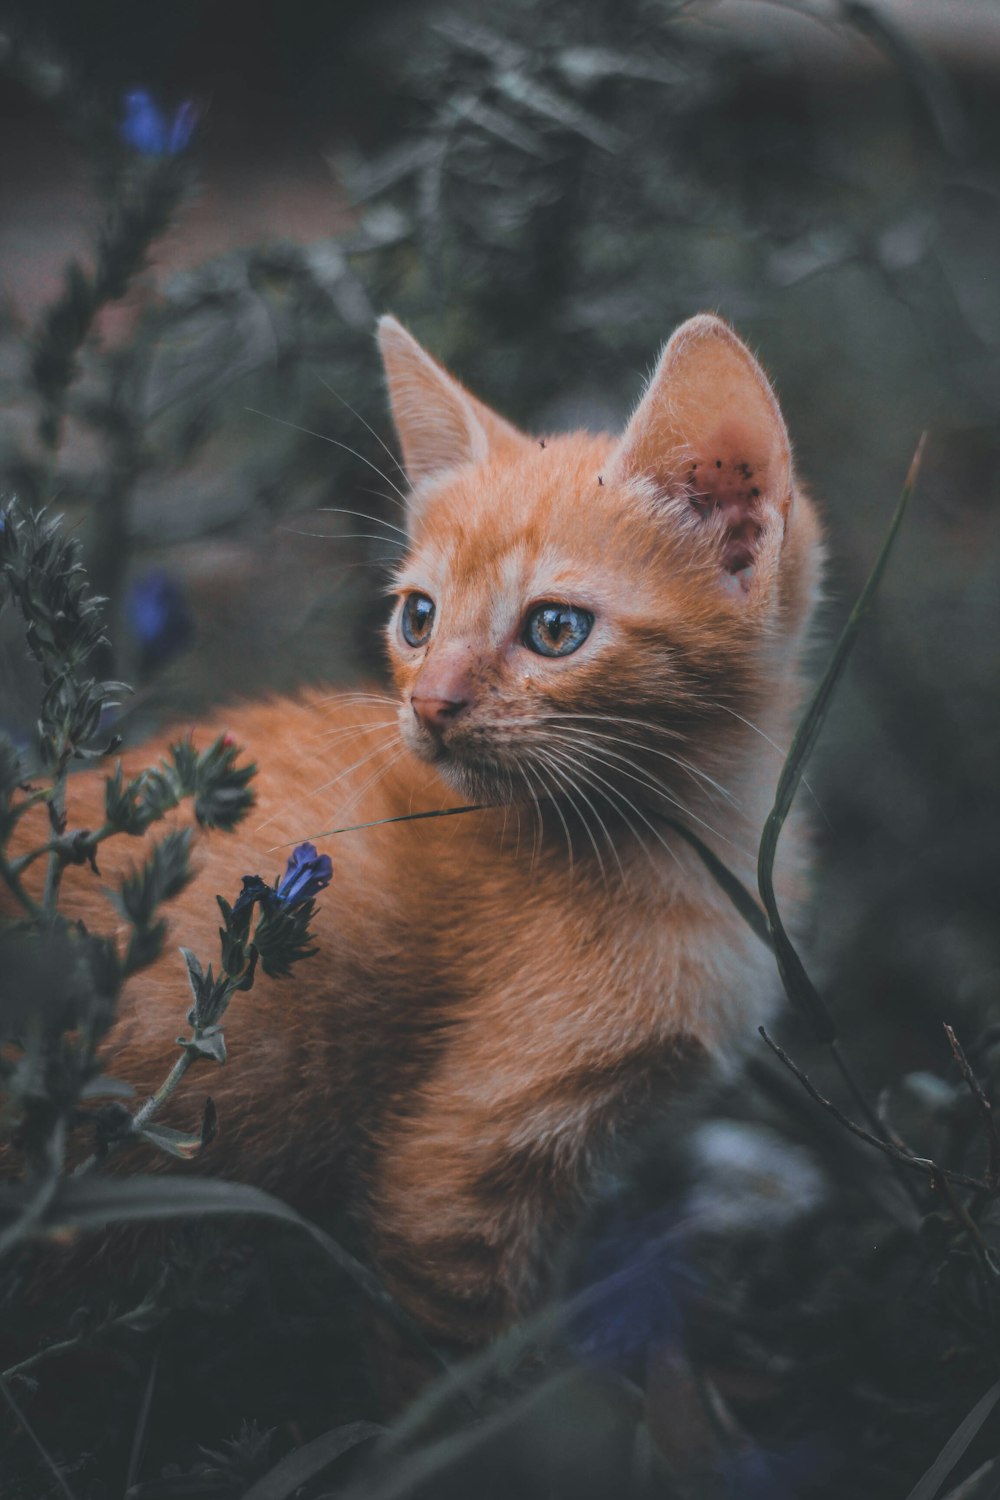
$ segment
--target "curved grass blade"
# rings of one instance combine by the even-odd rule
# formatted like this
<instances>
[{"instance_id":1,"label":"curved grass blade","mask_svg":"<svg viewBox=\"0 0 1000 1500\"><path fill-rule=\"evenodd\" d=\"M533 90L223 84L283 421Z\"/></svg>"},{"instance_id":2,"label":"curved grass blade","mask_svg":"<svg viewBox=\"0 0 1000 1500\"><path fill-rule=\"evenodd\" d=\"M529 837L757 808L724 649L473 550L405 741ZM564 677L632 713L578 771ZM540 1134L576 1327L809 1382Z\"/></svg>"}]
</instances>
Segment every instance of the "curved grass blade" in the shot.
<instances>
[{"instance_id":1,"label":"curved grass blade","mask_svg":"<svg viewBox=\"0 0 1000 1500\"><path fill-rule=\"evenodd\" d=\"M713 878L723 891L754 933L764 945L773 950L774 944L767 920L758 903L743 883L713 851L692 831L679 821L668 817L662 817L661 821L667 824L695 850Z\"/></svg>"},{"instance_id":2,"label":"curved grass blade","mask_svg":"<svg viewBox=\"0 0 1000 1500\"><path fill-rule=\"evenodd\" d=\"M7 1403L14 1417L29 1439L45 1466L52 1474L59 1488L67 1500L77 1500L61 1470L44 1445L20 1407L5 1380L0 1376L0 1392Z\"/></svg>"},{"instance_id":3,"label":"curved grass blade","mask_svg":"<svg viewBox=\"0 0 1000 1500\"><path fill-rule=\"evenodd\" d=\"M947 1442L934 1462L907 1496L907 1500L935 1500L942 1485L964 1454L997 1404L1000 1399L1000 1379L980 1399L963 1420Z\"/></svg>"},{"instance_id":4,"label":"curved grass blade","mask_svg":"<svg viewBox=\"0 0 1000 1500\"><path fill-rule=\"evenodd\" d=\"M326 838L345 833L359 831L388 824L452 816L489 809L490 804L471 804L448 808L397 815L316 833L309 836L313 839ZM274 852L300 842L298 838L271 848L267 852Z\"/></svg>"},{"instance_id":5,"label":"curved grass blade","mask_svg":"<svg viewBox=\"0 0 1000 1500\"><path fill-rule=\"evenodd\" d=\"M355 1422L339 1426L288 1454L244 1493L242 1500L285 1500L348 1451L363 1442L384 1432L384 1427L369 1421L360 1420Z\"/></svg>"},{"instance_id":6,"label":"curved grass blade","mask_svg":"<svg viewBox=\"0 0 1000 1500\"><path fill-rule=\"evenodd\" d=\"M37 1232L57 1234L103 1227L109 1223L161 1220L196 1214L260 1216L287 1223L308 1234L336 1265L436 1371L449 1374L450 1364L430 1345L412 1320L383 1286L376 1275L315 1224L266 1191L247 1184L208 1179L193 1179L139 1175L128 1179L73 1178L61 1179L33 1229ZM18 1220L31 1196L26 1184L0 1189L0 1227ZM474 1407L471 1397L463 1392L465 1400Z\"/></svg>"},{"instance_id":7,"label":"curved grass blade","mask_svg":"<svg viewBox=\"0 0 1000 1500\"><path fill-rule=\"evenodd\" d=\"M777 906L773 883L773 870L779 836L802 778L804 767L826 718L835 691L854 646L856 638L882 576L917 478L927 436L924 432L916 448L900 498L876 561L848 618L822 678L795 733L777 787L774 804L763 829L758 859L758 886L767 916L781 979L789 999L804 1011L819 1041L833 1045L838 1035L833 1018L813 985L783 925Z\"/></svg>"}]
</instances>

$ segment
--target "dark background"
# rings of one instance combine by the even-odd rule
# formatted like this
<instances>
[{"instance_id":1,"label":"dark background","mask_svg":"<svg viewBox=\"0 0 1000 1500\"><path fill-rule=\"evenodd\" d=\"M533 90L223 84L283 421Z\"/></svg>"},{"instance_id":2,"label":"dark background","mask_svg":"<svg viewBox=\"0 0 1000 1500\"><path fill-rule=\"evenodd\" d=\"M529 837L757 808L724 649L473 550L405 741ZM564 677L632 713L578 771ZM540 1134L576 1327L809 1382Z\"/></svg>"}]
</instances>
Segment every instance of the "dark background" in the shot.
<instances>
[{"instance_id":1,"label":"dark background","mask_svg":"<svg viewBox=\"0 0 1000 1500\"><path fill-rule=\"evenodd\" d=\"M294 427L320 432L383 465L376 438L320 382L325 381L390 443L371 335L373 314L392 309L478 393L528 428L620 423L672 326L700 309L728 316L775 377L803 473L827 517L831 572L815 660L821 661L874 557L921 430L930 436L912 510L808 774L815 800L815 894L803 951L871 1095L883 1089L924 1150L940 1125L927 1090L954 1086L942 1020L972 1041L995 1017L1000 941L997 919L1000 416L1000 29L993 6L795 6L513 3L508 7L368 4L68 3L9 8L2 94L3 419L0 464L19 493L52 497L80 524L96 574L112 580L117 668L141 686L126 726L134 735L235 694L378 673L379 544L317 508L342 504L393 519L366 464ZM990 1357L945 1334L914 1343L917 1312L938 1281L869 1263L871 1202L841 1201L842 1177L787 1101L783 1104L751 1074L700 1106L704 1117L740 1118L809 1146L830 1178L826 1212L755 1250L753 1220L705 1251L699 1273L726 1293L691 1317L692 1345L720 1379L719 1332L772 1309L740 1357L768 1394L726 1391L778 1467L757 1492L745 1476L724 1493L903 1495L990 1378ZM122 300L102 313L86 350L56 458L40 458L26 352L69 253L86 260L102 210L102 127L113 136L125 90L148 87L169 111L193 98L202 118L189 158L201 182ZM145 457L118 493L113 547L96 521L110 458L85 409L121 350L134 351L141 377L129 398ZM200 1424L199 1440L245 1416L311 1437L345 1395L327 1399L254 1387ZM5 728L28 733L31 694L11 639L3 671ZM668 1200L689 1170L670 1147L638 1199ZM792 1015L782 1031L794 1054L823 1080L829 1065ZM134 606L153 591L169 595L155 640L144 638ZM159 1459L191 1463L191 1442L166 1429L155 1436ZM511 76L549 89L548 110L508 88Z\"/></svg>"}]
</instances>

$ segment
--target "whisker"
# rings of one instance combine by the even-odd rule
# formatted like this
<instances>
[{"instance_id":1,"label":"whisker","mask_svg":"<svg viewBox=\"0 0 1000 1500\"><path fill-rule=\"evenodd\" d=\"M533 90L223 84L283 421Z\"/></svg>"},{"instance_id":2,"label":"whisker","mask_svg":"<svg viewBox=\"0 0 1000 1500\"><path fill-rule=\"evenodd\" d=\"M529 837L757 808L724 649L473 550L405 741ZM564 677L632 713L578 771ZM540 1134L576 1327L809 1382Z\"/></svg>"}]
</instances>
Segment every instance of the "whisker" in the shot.
<instances>
[{"instance_id":1,"label":"whisker","mask_svg":"<svg viewBox=\"0 0 1000 1500\"><path fill-rule=\"evenodd\" d=\"M377 756L385 746L379 745L371 749L349 766L342 769L333 777L316 787L309 793L310 797L315 796L338 784L344 777L361 768Z\"/></svg>"},{"instance_id":2,"label":"whisker","mask_svg":"<svg viewBox=\"0 0 1000 1500\"><path fill-rule=\"evenodd\" d=\"M401 745L384 763L377 766L374 772L369 775L340 808L339 817L346 815L360 800L364 795L368 791L387 775L409 752L405 745ZM366 759L371 760L378 751L376 751Z\"/></svg>"},{"instance_id":3,"label":"whisker","mask_svg":"<svg viewBox=\"0 0 1000 1500\"><path fill-rule=\"evenodd\" d=\"M526 787L529 797L535 808L536 820L536 825L533 837L531 859L529 870L533 873L543 834L543 826L538 798L532 788L528 776L527 768L519 765L517 769Z\"/></svg>"},{"instance_id":4,"label":"whisker","mask_svg":"<svg viewBox=\"0 0 1000 1500\"><path fill-rule=\"evenodd\" d=\"M590 737L621 744L645 754L651 754L675 764L693 778L697 778L713 788L734 807L739 808L741 805L735 796L700 767L682 757L657 747L639 743L622 736L611 735L606 732L588 729L584 732ZM585 715L570 715L556 714L547 716L559 720L573 718L584 720L592 717Z\"/></svg>"},{"instance_id":5,"label":"whisker","mask_svg":"<svg viewBox=\"0 0 1000 1500\"><path fill-rule=\"evenodd\" d=\"M594 851L595 857L604 874L602 858L586 819L573 797L566 777L552 761L551 757L546 757L546 765L553 782L555 790L550 799L553 807L559 812L559 798L564 796L576 818L583 827ZM571 836L567 828L567 837L571 848ZM541 752L536 752L536 756Z\"/></svg>"},{"instance_id":6,"label":"whisker","mask_svg":"<svg viewBox=\"0 0 1000 1500\"><path fill-rule=\"evenodd\" d=\"M346 443L288 420L252 407L245 407L244 410L299 432L334 445L358 459L385 481L399 498L400 502L405 505L406 497L404 493L395 483L390 476L386 475L377 465Z\"/></svg>"},{"instance_id":7,"label":"whisker","mask_svg":"<svg viewBox=\"0 0 1000 1500\"><path fill-rule=\"evenodd\" d=\"M388 706L398 707L398 699L386 694L357 690L340 690L313 701L316 707L335 701L344 705L354 705L362 703L377 703Z\"/></svg>"},{"instance_id":8,"label":"whisker","mask_svg":"<svg viewBox=\"0 0 1000 1500\"><path fill-rule=\"evenodd\" d=\"M549 747L550 755L563 769L564 784L568 778L574 790L591 810L617 863L623 882L625 874L617 847L604 821L577 779L569 776L569 771L578 772L575 764L567 757ZM597 844L585 818L583 822L595 851L605 884L607 887L607 874Z\"/></svg>"},{"instance_id":9,"label":"whisker","mask_svg":"<svg viewBox=\"0 0 1000 1500\"><path fill-rule=\"evenodd\" d=\"M397 542L392 538L380 534L358 533L319 533L285 525L280 525L276 529L287 533L309 538L327 540L337 542L344 540L364 539L378 541L403 548L406 546L403 542Z\"/></svg>"},{"instance_id":10,"label":"whisker","mask_svg":"<svg viewBox=\"0 0 1000 1500\"><path fill-rule=\"evenodd\" d=\"M405 471L396 456L385 441L356 408L352 405L322 377L318 377L322 385L355 416L360 420L365 427L380 445L396 468L403 479L407 479Z\"/></svg>"},{"instance_id":11,"label":"whisker","mask_svg":"<svg viewBox=\"0 0 1000 1500\"><path fill-rule=\"evenodd\" d=\"M650 735L656 735L675 740L683 740L684 736L681 731L649 720L617 714L603 712L573 713L548 711L547 717L556 720L595 722L631 726L642 730L642 743L646 743Z\"/></svg>"},{"instance_id":12,"label":"whisker","mask_svg":"<svg viewBox=\"0 0 1000 1500\"><path fill-rule=\"evenodd\" d=\"M633 811L642 821L677 865L681 863L678 855L655 826L636 804L590 765L589 776L595 778L606 790L605 795L623 803ZM656 868L656 862L651 851L626 814L620 811L620 815L627 824L650 863ZM588 774L581 769L579 774L584 775Z\"/></svg>"},{"instance_id":13,"label":"whisker","mask_svg":"<svg viewBox=\"0 0 1000 1500\"><path fill-rule=\"evenodd\" d=\"M558 800L558 782L556 782L556 795L549 795L548 800L560 821L565 835L570 879L572 881L574 874L574 858L571 834ZM541 766L543 762L550 775L554 775L546 757L540 752L535 752L533 758L538 776L544 782Z\"/></svg>"},{"instance_id":14,"label":"whisker","mask_svg":"<svg viewBox=\"0 0 1000 1500\"><path fill-rule=\"evenodd\" d=\"M316 743L323 746L324 750L329 749L333 743L339 742L353 734L362 734L397 727L398 721L394 718L367 724L340 725L317 736Z\"/></svg>"},{"instance_id":15,"label":"whisker","mask_svg":"<svg viewBox=\"0 0 1000 1500\"><path fill-rule=\"evenodd\" d=\"M408 533L403 529L375 515L345 508L324 506L316 507L317 513L330 513L347 515L370 521L376 524L380 524L404 537L408 541Z\"/></svg>"},{"instance_id":16,"label":"whisker","mask_svg":"<svg viewBox=\"0 0 1000 1500\"><path fill-rule=\"evenodd\" d=\"M707 705L728 713L758 735L785 760L790 752L790 748L784 748L774 740L760 727L728 705L711 700ZM827 816L818 796L806 778L802 776L801 783L824 819L829 823Z\"/></svg>"},{"instance_id":17,"label":"whisker","mask_svg":"<svg viewBox=\"0 0 1000 1500\"><path fill-rule=\"evenodd\" d=\"M658 837L657 831L643 814L640 808L624 795L588 763L587 769L577 766L577 773L585 779L599 798L603 798L625 823L642 851L654 869L658 869L655 859L644 838L618 803L630 808L651 830Z\"/></svg>"},{"instance_id":18,"label":"whisker","mask_svg":"<svg viewBox=\"0 0 1000 1500\"><path fill-rule=\"evenodd\" d=\"M313 796L334 784L352 771L359 768L368 762L384 748L384 744L373 748L352 765L343 769L330 781L315 789L307 796ZM280 816L284 809L280 807L258 825L255 831L259 832L267 827ZM346 730L360 730L371 726L341 726ZM395 728L395 721L391 721L390 726L373 726L382 728L387 727Z\"/></svg>"},{"instance_id":19,"label":"whisker","mask_svg":"<svg viewBox=\"0 0 1000 1500\"><path fill-rule=\"evenodd\" d=\"M734 841L710 824L668 791L664 785L635 763L618 752L605 749L602 756L593 746L587 747L591 758L603 763L611 770L615 770L649 790L653 791L677 808L685 817L698 824L718 839L745 854ZM582 752L581 736L562 740L563 743Z\"/></svg>"}]
</instances>

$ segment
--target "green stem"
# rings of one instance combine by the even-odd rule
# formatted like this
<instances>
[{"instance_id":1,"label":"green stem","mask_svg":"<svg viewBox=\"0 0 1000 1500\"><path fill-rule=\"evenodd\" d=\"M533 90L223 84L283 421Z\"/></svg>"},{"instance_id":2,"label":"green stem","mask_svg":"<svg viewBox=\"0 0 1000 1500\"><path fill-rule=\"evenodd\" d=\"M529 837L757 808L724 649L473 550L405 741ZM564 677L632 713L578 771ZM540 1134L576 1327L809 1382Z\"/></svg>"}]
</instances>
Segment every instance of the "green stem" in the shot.
<instances>
[{"instance_id":1,"label":"green stem","mask_svg":"<svg viewBox=\"0 0 1000 1500\"><path fill-rule=\"evenodd\" d=\"M74 851L74 840L81 837L80 832L71 837L67 836L52 840L22 856L11 863L10 868L15 875L19 875L35 861L47 855L58 855L64 864L81 862ZM109 837L120 831L114 824L106 823L96 832L85 831L85 842L84 857Z\"/></svg>"},{"instance_id":2,"label":"green stem","mask_svg":"<svg viewBox=\"0 0 1000 1500\"><path fill-rule=\"evenodd\" d=\"M51 827L60 836L65 814L65 800L67 769L71 748L65 741L61 747L49 800L49 815ZM50 918L55 916L64 862L56 848L49 850L42 901L42 912Z\"/></svg>"},{"instance_id":3,"label":"green stem","mask_svg":"<svg viewBox=\"0 0 1000 1500\"><path fill-rule=\"evenodd\" d=\"M153 1116L173 1094L188 1070L198 1058L200 1054L186 1047L162 1084L136 1113L132 1122L133 1130L139 1130L150 1121Z\"/></svg>"}]
</instances>

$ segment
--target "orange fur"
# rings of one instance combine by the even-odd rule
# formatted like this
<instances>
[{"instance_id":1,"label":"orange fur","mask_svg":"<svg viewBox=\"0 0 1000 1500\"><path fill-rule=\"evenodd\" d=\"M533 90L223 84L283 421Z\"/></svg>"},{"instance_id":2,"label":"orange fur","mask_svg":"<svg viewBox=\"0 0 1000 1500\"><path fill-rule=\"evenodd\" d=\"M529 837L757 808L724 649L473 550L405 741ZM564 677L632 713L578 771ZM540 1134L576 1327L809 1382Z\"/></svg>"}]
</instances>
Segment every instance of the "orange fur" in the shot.
<instances>
[{"instance_id":1,"label":"orange fur","mask_svg":"<svg viewBox=\"0 0 1000 1500\"><path fill-rule=\"evenodd\" d=\"M675 333L622 439L580 433L530 440L472 398L391 318L380 329L394 417L411 483L410 545L394 586L401 600L418 591L437 608L427 644L406 645L395 609L387 633L398 699L312 693L234 708L196 731L199 744L224 727L259 757L259 817L200 843L200 876L173 906L173 932L206 959L217 949L213 894L235 895L243 872L273 876L284 860L272 847L315 837L322 829L475 799L492 806L459 818L370 828L329 841L335 872L314 923L320 951L283 984L260 979L227 1017L228 1065L195 1073L165 1116L190 1125L204 1091L216 1098L222 1127L205 1167L262 1182L314 1212L347 1200L366 1225L372 1254L392 1289L436 1338L474 1345L532 1306L557 1234L573 1219L601 1154L669 1093L682 1056L724 1053L768 1016L774 994L772 962L665 819L680 816L750 885L760 829L801 699L800 656L818 586L821 547L814 509L794 482L786 430L767 380L737 337L716 318L699 317ZM136 983L115 1034L111 1069L144 1091L163 1079L187 1006L181 961L173 952ZM545 601L590 611L594 627L577 651L557 658L535 654L523 642L525 614ZM66 871L63 907L107 930L110 912L89 870ZM81 776L70 788L73 822L100 824L100 779ZM789 829L781 875L786 896L797 890L796 830ZM105 846L109 877L125 840ZM153 746L125 759L148 765Z\"/></svg>"}]
</instances>

